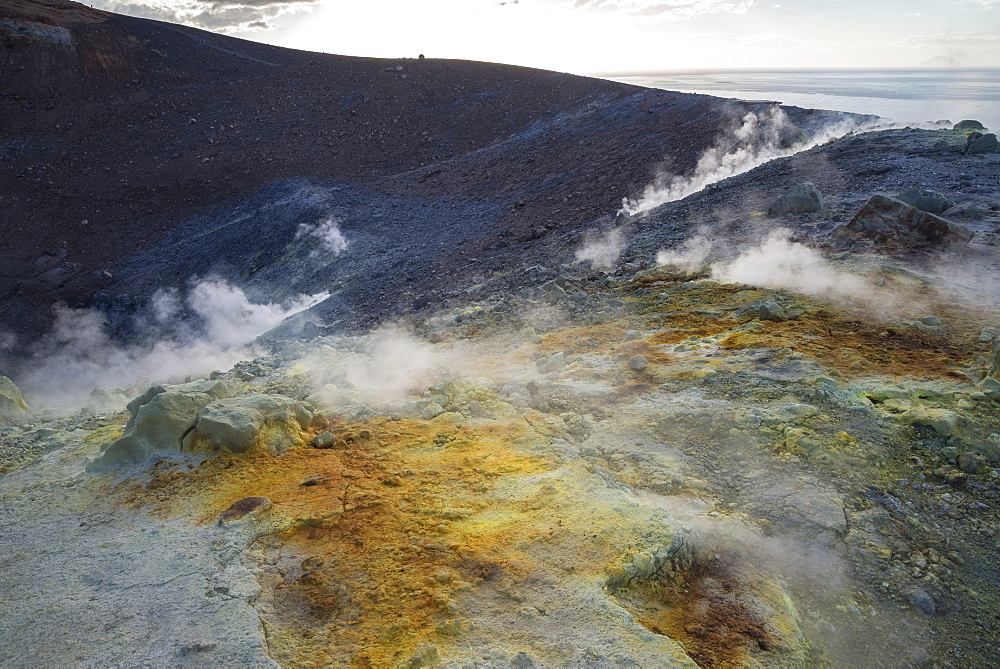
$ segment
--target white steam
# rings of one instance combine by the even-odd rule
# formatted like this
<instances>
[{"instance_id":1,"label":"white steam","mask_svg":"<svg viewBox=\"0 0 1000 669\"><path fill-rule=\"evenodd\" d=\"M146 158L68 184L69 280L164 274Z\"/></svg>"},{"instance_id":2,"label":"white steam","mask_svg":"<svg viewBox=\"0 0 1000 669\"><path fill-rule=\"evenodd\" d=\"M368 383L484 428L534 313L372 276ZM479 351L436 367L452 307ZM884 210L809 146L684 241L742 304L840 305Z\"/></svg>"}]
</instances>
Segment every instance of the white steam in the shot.
<instances>
[{"instance_id":1,"label":"white steam","mask_svg":"<svg viewBox=\"0 0 1000 669\"><path fill-rule=\"evenodd\" d=\"M265 304L252 304L242 290L223 281L203 281L193 287L188 298L189 307L204 321L206 341L222 348L230 348L246 344L279 324L288 317L313 306L329 297L328 293L297 297L284 304L269 303Z\"/></svg>"},{"instance_id":2,"label":"white steam","mask_svg":"<svg viewBox=\"0 0 1000 669\"><path fill-rule=\"evenodd\" d=\"M866 124L850 118L829 126L807 140L792 123L780 107L772 106L765 111L747 113L740 119L739 124L728 129L717 138L714 144L701 155L693 172L684 176L665 173L658 174L638 199L623 198L622 209L631 215L654 208L668 202L679 200L700 190L707 185L746 172L767 162L809 149L859 129Z\"/></svg>"},{"instance_id":3,"label":"white steam","mask_svg":"<svg viewBox=\"0 0 1000 669\"><path fill-rule=\"evenodd\" d=\"M325 404L333 406L352 404L381 404L405 399L441 381L452 379L463 372L467 373L472 363L471 357L455 346L433 345L416 338L398 326L386 326L355 340L347 351L322 351L301 360L301 364L310 371L314 385Z\"/></svg>"},{"instance_id":4,"label":"white steam","mask_svg":"<svg viewBox=\"0 0 1000 669\"><path fill-rule=\"evenodd\" d=\"M657 265L673 267L689 272L695 272L705 267L712 252L714 244L707 238L707 232L703 229L694 236L688 239L676 249L658 251L656 259Z\"/></svg>"},{"instance_id":5,"label":"white steam","mask_svg":"<svg viewBox=\"0 0 1000 669\"><path fill-rule=\"evenodd\" d=\"M348 241L340 229L338 220L331 217L313 224L299 224L294 240L310 237L317 239L320 244L320 249L335 256L341 255L348 247ZM322 252L318 249L313 251L311 255L317 256Z\"/></svg>"},{"instance_id":6,"label":"white steam","mask_svg":"<svg viewBox=\"0 0 1000 669\"><path fill-rule=\"evenodd\" d=\"M193 286L185 303L175 291L159 291L151 300L152 322L137 320L137 326L148 331L141 345L125 346L111 340L107 334L105 317L100 311L56 306L53 329L38 342L30 368L16 380L32 404L72 407L85 405L91 390L102 387L126 387L139 381L156 383L176 377L206 374L215 369L228 369L236 362L256 354L249 343L288 317L325 299L326 293L296 298L285 304L253 304L240 289L222 281L202 281ZM199 318L201 328L179 325L172 328L174 335L168 339L156 325L162 326L174 319L179 321L184 305Z\"/></svg>"},{"instance_id":7,"label":"white steam","mask_svg":"<svg viewBox=\"0 0 1000 669\"><path fill-rule=\"evenodd\" d=\"M913 297L881 287L869 278L858 273L842 271L825 259L818 250L790 240L791 231L784 229L772 230L761 242L739 249L734 249L726 242L709 240L704 229L676 249L661 251L657 256L657 264L687 271L707 271L713 280L726 283L746 284L762 288L790 291L814 297L858 303L883 310L898 306Z\"/></svg>"},{"instance_id":8,"label":"white steam","mask_svg":"<svg viewBox=\"0 0 1000 669\"><path fill-rule=\"evenodd\" d=\"M758 245L743 251L733 261L714 263L711 269L712 279L727 283L741 283L767 288L788 290L818 297L851 298L861 297L873 287L864 277L836 270L828 263L817 250L789 240L790 232L786 230L775 230Z\"/></svg>"},{"instance_id":9,"label":"white steam","mask_svg":"<svg viewBox=\"0 0 1000 669\"><path fill-rule=\"evenodd\" d=\"M577 250L575 256L577 261L589 261L595 270L611 270L617 262L625 246L624 234L621 228L616 228L600 235L588 238L584 243L582 247Z\"/></svg>"}]
</instances>

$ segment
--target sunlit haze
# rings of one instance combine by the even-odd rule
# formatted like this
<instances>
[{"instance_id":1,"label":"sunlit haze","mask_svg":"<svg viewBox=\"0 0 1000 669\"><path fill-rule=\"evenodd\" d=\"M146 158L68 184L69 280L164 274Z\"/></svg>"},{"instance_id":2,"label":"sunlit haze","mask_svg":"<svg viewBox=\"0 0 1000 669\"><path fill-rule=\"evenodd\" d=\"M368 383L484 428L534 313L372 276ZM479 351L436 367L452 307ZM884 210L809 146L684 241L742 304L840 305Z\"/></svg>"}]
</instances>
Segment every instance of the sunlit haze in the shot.
<instances>
[{"instance_id":1,"label":"sunlit haze","mask_svg":"<svg viewBox=\"0 0 1000 669\"><path fill-rule=\"evenodd\" d=\"M356 56L456 58L508 63L579 73L592 73L697 68L781 68L804 67L841 68L915 67L934 57L947 56L966 66L1000 66L1000 0L843 0L835 3L822 0L544 0L371 0L364 2L290 0L90 0L89 5L130 15L177 22L257 41L299 49Z\"/></svg>"}]
</instances>

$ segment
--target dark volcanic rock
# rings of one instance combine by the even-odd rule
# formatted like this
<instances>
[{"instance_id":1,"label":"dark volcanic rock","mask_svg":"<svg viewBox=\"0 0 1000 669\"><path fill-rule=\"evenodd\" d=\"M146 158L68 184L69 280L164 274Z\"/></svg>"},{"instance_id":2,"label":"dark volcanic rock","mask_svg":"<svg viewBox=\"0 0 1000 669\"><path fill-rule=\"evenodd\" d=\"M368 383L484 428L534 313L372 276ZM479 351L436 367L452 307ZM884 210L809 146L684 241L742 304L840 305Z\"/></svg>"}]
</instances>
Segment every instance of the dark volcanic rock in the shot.
<instances>
[{"instance_id":1,"label":"dark volcanic rock","mask_svg":"<svg viewBox=\"0 0 1000 669\"><path fill-rule=\"evenodd\" d=\"M968 137L963 152L969 154L991 153L996 151L998 146L998 140L996 135L992 133L985 134L977 132L973 132Z\"/></svg>"},{"instance_id":2,"label":"dark volcanic rock","mask_svg":"<svg viewBox=\"0 0 1000 669\"><path fill-rule=\"evenodd\" d=\"M906 204L926 212L938 215L942 214L949 209L956 206L956 203L940 193L934 191L924 190L908 190L902 192L897 195L896 199Z\"/></svg>"},{"instance_id":3,"label":"dark volcanic rock","mask_svg":"<svg viewBox=\"0 0 1000 669\"><path fill-rule=\"evenodd\" d=\"M870 235L880 240L906 244L944 246L959 246L967 244L973 238L973 232L963 225L955 223L908 205L903 202L881 195L873 195L845 228L850 232Z\"/></svg>"},{"instance_id":4,"label":"dark volcanic rock","mask_svg":"<svg viewBox=\"0 0 1000 669\"><path fill-rule=\"evenodd\" d=\"M770 216L781 217L790 214L795 214L817 212L823 209L823 197L819 190L811 183L806 182L791 187L788 192L775 200L771 205L768 211Z\"/></svg>"},{"instance_id":5,"label":"dark volcanic rock","mask_svg":"<svg viewBox=\"0 0 1000 669\"><path fill-rule=\"evenodd\" d=\"M235 502L219 516L219 525L225 526L241 520L251 514L258 514L270 509L273 505L272 501L266 497L246 497Z\"/></svg>"},{"instance_id":6,"label":"dark volcanic rock","mask_svg":"<svg viewBox=\"0 0 1000 669\"><path fill-rule=\"evenodd\" d=\"M954 125L954 130L984 130L985 126L981 122L974 120L963 120Z\"/></svg>"},{"instance_id":7,"label":"dark volcanic rock","mask_svg":"<svg viewBox=\"0 0 1000 669\"><path fill-rule=\"evenodd\" d=\"M340 285L347 273L335 263L295 269L293 281L278 284L261 275L295 238L297 226L333 212L346 218L376 277L337 299L355 311L344 318L356 322L393 312L441 286L508 268L526 245L562 236L620 208L622 197L638 195L667 155L678 172L692 170L702 152L751 108L747 104L512 66L436 59L406 60L404 80L399 73L400 60L356 58L283 49L170 24L99 12L67 0L26 0L0 6L0 53L6 96L0 98L0 193L5 194L0 213L0 328L34 336L48 328L54 302L91 307L96 291L108 305L125 292L139 309L157 286L183 286L193 275L217 274L261 290L260 298L281 299L314 286ZM34 261L53 248L63 256L43 269ZM280 198L288 192L300 197L285 214ZM403 254L398 231L405 230L412 244ZM794 121L822 113L788 110ZM315 197L297 187L303 183L321 189Z\"/></svg>"}]
</instances>

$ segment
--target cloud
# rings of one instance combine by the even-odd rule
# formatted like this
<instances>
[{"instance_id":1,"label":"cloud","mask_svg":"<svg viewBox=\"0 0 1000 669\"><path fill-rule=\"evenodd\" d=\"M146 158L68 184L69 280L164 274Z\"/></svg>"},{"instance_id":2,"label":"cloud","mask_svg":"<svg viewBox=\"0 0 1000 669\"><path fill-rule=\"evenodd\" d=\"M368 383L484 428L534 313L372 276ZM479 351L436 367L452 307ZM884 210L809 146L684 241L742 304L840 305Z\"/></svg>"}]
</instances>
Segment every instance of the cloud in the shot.
<instances>
[{"instance_id":1,"label":"cloud","mask_svg":"<svg viewBox=\"0 0 1000 669\"><path fill-rule=\"evenodd\" d=\"M1000 34L995 32L977 31L976 32L956 33L936 35L918 35L906 37L894 43L893 47L910 47L923 48L932 47L936 48L945 47L978 47L982 46L993 47L1000 43Z\"/></svg>"},{"instance_id":2,"label":"cloud","mask_svg":"<svg viewBox=\"0 0 1000 669\"><path fill-rule=\"evenodd\" d=\"M223 33L242 32L275 28L273 20L281 15L310 10L317 0L92 0L91 5L97 8L131 16L182 24Z\"/></svg>"},{"instance_id":3,"label":"cloud","mask_svg":"<svg viewBox=\"0 0 1000 669\"><path fill-rule=\"evenodd\" d=\"M757 0L739 0L735 1L725 0L576 0L570 5L571 9L610 12L616 12L635 17L654 17L658 19L675 20L688 19L698 16L712 14L727 14L742 15L747 13Z\"/></svg>"}]
</instances>

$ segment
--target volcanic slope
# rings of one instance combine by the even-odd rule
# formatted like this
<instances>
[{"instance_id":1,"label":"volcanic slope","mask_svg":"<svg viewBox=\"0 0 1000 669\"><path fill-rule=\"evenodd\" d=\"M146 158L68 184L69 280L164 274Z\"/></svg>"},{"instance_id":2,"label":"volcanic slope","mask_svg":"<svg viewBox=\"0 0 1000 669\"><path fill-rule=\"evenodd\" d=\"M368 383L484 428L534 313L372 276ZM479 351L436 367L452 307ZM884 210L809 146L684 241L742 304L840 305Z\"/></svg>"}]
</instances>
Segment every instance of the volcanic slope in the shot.
<instances>
[{"instance_id":1,"label":"volcanic slope","mask_svg":"<svg viewBox=\"0 0 1000 669\"><path fill-rule=\"evenodd\" d=\"M336 214L383 252L372 275L345 292L325 310L355 322L428 301L454 280L509 266L537 239L571 231L618 208L623 197L636 195L668 158L672 171L687 172L721 132L751 108L714 98L644 89L600 80L516 67L428 58L367 59L293 51L230 38L180 26L104 13L64 0L0 2L0 68L4 72L0 112L0 328L32 338L51 324L50 304L62 300L75 307L99 305L128 315L141 308L158 286L185 286L191 275L215 274L256 288L264 298L284 298L313 284L351 283L335 263L280 283L259 272L277 264L300 226ZM824 123L831 114L788 110L804 128Z\"/></svg>"}]
</instances>

